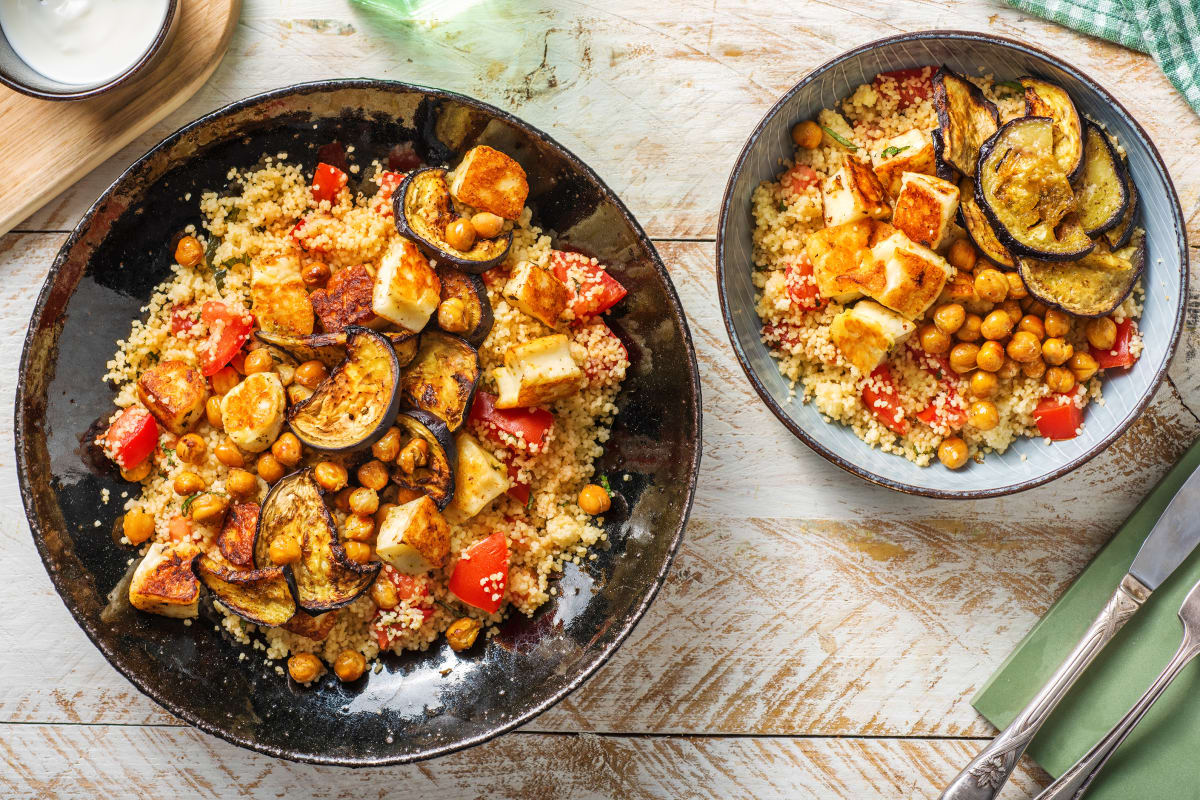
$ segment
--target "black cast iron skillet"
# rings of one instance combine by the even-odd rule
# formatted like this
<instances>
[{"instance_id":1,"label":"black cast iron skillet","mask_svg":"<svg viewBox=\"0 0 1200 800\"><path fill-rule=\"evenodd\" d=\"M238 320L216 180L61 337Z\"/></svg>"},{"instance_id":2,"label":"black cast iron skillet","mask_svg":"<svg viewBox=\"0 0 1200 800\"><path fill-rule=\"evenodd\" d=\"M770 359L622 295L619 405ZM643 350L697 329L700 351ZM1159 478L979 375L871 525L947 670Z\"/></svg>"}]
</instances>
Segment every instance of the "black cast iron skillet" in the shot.
<instances>
[{"instance_id":1,"label":"black cast iron skillet","mask_svg":"<svg viewBox=\"0 0 1200 800\"><path fill-rule=\"evenodd\" d=\"M212 113L169 137L126 171L86 214L58 255L37 301L24 347L16 399L16 450L20 485L33 536L53 583L77 621L109 661L140 690L192 725L236 744L275 756L312 763L359 766L412 762L479 743L526 722L583 683L627 637L663 582L690 510L700 457L701 403L695 355L681 306L662 262L640 226L596 174L548 136L505 112L460 95L393 82L348 79L299 85L252 97ZM113 389L100 379L113 352L157 284L168 275L173 240L188 223L199 223L198 200L203 190L227 190L226 172L281 152L312 170L320 147L335 141L354 148L349 160L366 167L374 157L386 161L392 148L409 142L428 164L452 163L474 144L487 143L514 156L529 172L534 220L555 233L555 246L580 249L605 261L630 293L612 312L610 325L626 343L633 363L618 399L620 412L598 467L621 495L605 524L610 544L584 567L568 565L554 598L533 616L509 619L493 639L457 655L440 640L426 652L386 657L384 670L347 685L327 674L315 688L300 689L265 664L260 651L240 646L216 631L210 606L193 625L134 611L127 603L124 581L134 552L113 542L126 485L89 443L112 410ZM100 503L104 487L114 499Z\"/></svg>"}]
</instances>

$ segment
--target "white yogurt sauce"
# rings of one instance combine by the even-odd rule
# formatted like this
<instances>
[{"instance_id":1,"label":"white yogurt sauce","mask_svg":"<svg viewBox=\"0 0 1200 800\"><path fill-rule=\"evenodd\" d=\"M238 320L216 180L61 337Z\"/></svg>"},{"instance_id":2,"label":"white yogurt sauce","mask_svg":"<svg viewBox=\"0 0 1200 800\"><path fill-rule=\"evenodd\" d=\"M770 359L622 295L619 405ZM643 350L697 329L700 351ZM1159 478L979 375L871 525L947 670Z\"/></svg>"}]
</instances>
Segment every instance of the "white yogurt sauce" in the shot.
<instances>
[{"instance_id":1,"label":"white yogurt sauce","mask_svg":"<svg viewBox=\"0 0 1200 800\"><path fill-rule=\"evenodd\" d=\"M100 83L120 75L140 59L147 51L161 27L168 8L168 0L0 0L0 27L18 56L37 72L55 81L76 85Z\"/></svg>"}]
</instances>

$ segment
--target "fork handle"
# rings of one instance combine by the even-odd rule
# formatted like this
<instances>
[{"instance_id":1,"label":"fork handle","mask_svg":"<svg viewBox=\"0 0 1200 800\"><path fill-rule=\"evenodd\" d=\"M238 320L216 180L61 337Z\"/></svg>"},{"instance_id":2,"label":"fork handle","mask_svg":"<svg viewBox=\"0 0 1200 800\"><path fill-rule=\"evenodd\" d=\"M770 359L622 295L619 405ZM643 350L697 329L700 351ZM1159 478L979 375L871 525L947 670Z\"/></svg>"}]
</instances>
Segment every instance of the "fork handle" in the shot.
<instances>
[{"instance_id":1,"label":"fork handle","mask_svg":"<svg viewBox=\"0 0 1200 800\"><path fill-rule=\"evenodd\" d=\"M1137 725L1155 702L1189 662L1200 654L1200 644L1187 635L1179 649L1151 686L1108 734L1066 772L1039 794L1035 800L1074 800L1084 794L1111 756Z\"/></svg>"},{"instance_id":2,"label":"fork handle","mask_svg":"<svg viewBox=\"0 0 1200 800\"><path fill-rule=\"evenodd\" d=\"M1010 724L999 734L961 771L940 796L940 800L994 800L1014 770L1018 760L1034 736L1062 698L1095 657L1132 616L1152 592L1131 575L1126 574L1115 592L1074 649L1048 682Z\"/></svg>"}]
</instances>

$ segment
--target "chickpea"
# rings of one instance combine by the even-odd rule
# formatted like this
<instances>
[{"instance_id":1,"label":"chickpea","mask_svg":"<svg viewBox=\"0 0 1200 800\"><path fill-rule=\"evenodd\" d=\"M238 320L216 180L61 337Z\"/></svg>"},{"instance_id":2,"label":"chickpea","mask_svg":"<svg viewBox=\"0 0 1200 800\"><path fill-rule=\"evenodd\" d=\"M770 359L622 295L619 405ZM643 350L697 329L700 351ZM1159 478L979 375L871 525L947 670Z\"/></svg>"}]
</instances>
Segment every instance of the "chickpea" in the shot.
<instances>
[{"instance_id":1,"label":"chickpea","mask_svg":"<svg viewBox=\"0 0 1200 800\"><path fill-rule=\"evenodd\" d=\"M212 427L218 430L223 430L223 415L221 401L220 397L208 397L205 407L205 413L207 421Z\"/></svg>"},{"instance_id":2,"label":"chickpea","mask_svg":"<svg viewBox=\"0 0 1200 800\"><path fill-rule=\"evenodd\" d=\"M486 239L492 239L499 235L503 229L504 219L498 215L488 212L478 212L472 216L470 222L478 237Z\"/></svg>"},{"instance_id":3,"label":"chickpea","mask_svg":"<svg viewBox=\"0 0 1200 800\"><path fill-rule=\"evenodd\" d=\"M467 332L470 324L467 317L465 304L459 297L450 297L440 303L437 310L437 323L444 330L455 333Z\"/></svg>"},{"instance_id":4,"label":"chickpea","mask_svg":"<svg viewBox=\"0 0 1200 800\"><path fill-rule=\"evenodd\" d=\"M382 490L387 486L389 478L388 470L380 460L370 460L359 467L356 474L359 484L377 492Z\"/></svg>"},{"instance_id":5,"label":"chickpea","mask_svg":"<svg viewBox=\"0 0 1200 800\"><path fill-rule=\"evenodd\" d=\"M289 404L296 405L306 400L313 394L313 390L297 383L294 383L286 388L286 392Z\"/></svg>"},{"instance_id":6,"label":"chickpea","mask_svg":"<svg viewBox=\"0 0 1200 800\"><path fill-rule=\"evenodd\" d=\"M374 515L373 520L376 528L381 527L390 510L397 507L397 503L385 502L386 503L381 503Z\"/></svg>"},{"instance_id":7,"label":"chickpea","mask_svg":"<svg viewBox=\"0 0 1200 800\"><path fill-rule=\"evenodd\" d=\"M229 498L211 493L205 493L195 499L189 509L191 518L196 522L204 524L217 522L224 517L229 505Z\"/></svg>"},{"instance_id":8,"label":"chickpea","mask_svg":"<svg viewBox=\"0 0 1200 800\"><path fill-rule=\"evenodd\" d=\"M971 393L974 397L981 399L988 399L994 396L998 390L999 381L994 372L990 372L981 370L978 370L972 374L969 385Z\"/></svg>"},{"instance_id":9,"label":"chickpea","mask_svg":"<svg viewBox=\"0 0 1200 800\"><path fill-rule=\"evenodd\" d=\"M375 533L375 523L372 517L359 514L351 514L346 519L343 525L343 535L347 540L359 542L369 542Z\"/></svg>"},{"instance_id":10,"label":"chickpea","mask_svg":"<svg viewBox=\"0 0 1200 800\"><path fill-rule=\"evenodd\" d=\"M288 660L288 672L291 678L298 683L305 684L315 680L321 673L323 669L320 659L312 653L298 653L291 656Z\"/></svg>"},{"instance_id":11,"label":"chickpea","mask_svg":"<svg viewBox=\"0 0 1200 800\"><path fill-rule=\"evenodd\" d=\"M1088 321L1085 330L1086 338L1091 346L1097 350L1102 351L1109 351L1115 346L1116 336L1116 325L1110 317L1102 317Z\"/></svg>"},{"instance_id":12,"label":"chickpea","mask_svg":"<svg viewBox=\"0 0 1200 800\"><path fill-rule=\"evenodd\" d=\"M275 366L275 362L269 351L264 348L259 348L246 355L243 366L245 374L265 373L273 370Z\"/></svg>"},{"instance_id":13,"label":"chickpea","mask_svg":"<svg viewBox=\"0 0 1200 800\"><path fill-rule=\"evenodd\" d=\"M1031 297L1025 299L1022 304L1027 313L1036 316L1043 317L1048 310L1048 306L1041 302Z\"/></svg>"},{"instance_id":14,"label":"chickpea","mask_svg":"<svg viewBox=\"0 0 1200 800\"><path fill-rule=\"evenodd\" d=\"M374 489L363 487L362 488L354 489L349 496L349 500L350 510L355 513L369 515L373 514L378 510L379 501L377 493Z\"/></svg>"},{"instance_id":15,"label":"chickpea","mask_svg":"<svg viewBox=\"0 0 1200 800\"><path fill-rule=\"evenodd\" d=\"M233 357L228 364L240 375L245 375L246 373L244 363L245 365L245 354L239 350Z\"/></svg>"},{"instance_id":16,"label":"chickpea","mask_svg":"<svg viewBox=\"0 0 1200 800\"><path fill-rule=\"evenodd\" d=\"M1018 272L1004 273L1009 285L1008 288L1008 297L1013 299L1022 300L1028 297L1028 291Z\"/></svg>"},{"instance_id":17,"label":"chickpea","mask_svg":"<svg viewBox=\"0 0 1200 800\"><path fill-rule=\"evenodd\" d=\"M1044 315L1045 327L1046 335L1050 337L1064 337L1070 332L1072 325L1072 321L1070 316L1064 312L1057 309L1047 309Z\"/></svg>"},{"instance_id":18,"label":"chickpea","mask_svg":"<svg viewBox=\"0 0 1200 800\"><path fill-rule=\"evenodd\" d=\"M134 510L125 514L122 525L124 537L132 544L137 545L143 543L153 535L155 527L155 521L153 516L141 510Z\"/></svg>"},{"instance_id":19,"label":"chickpea","mask_svg":"<svg viewBox=\"0 0 1200 800\"><path fill-rule=\"evenodd\" d=\"M347 486L339 491L334 496L333 501L334 507L346 513L350 513L351 509L349 499L355 489Z\"/></svg>"},{"instance_id":20,"label":"chickpea","mask_svg":"<svg viewBox=\"0 0 1200 800\"><path fill-rule=\"evenodd\" d=\"M292 432L283 432L271 446L271 452L275 459L286 467L292 467L299 463L302 455L302 446L297 437Z\"/></svg>"},{"instance_id":21,"label":"chickpea","mask_svg":"<svg viewBox=\"0 0 1200 800\"><path fill-rule=\"evenodd\" d=\"M963 324L955 333L956 338L964 342L974 342L983 337L980 331L982 323L982 317L973 313L968 313L965 317Z\"/></svg>"},{"instance_id":22,"label":"chickpea","mask_svg":"<svg viewBox=\"0 0 1200 800\"><path fill-rule=\"evenodd\" d=\"M997 426L999 421L998 412L994 403L989 400L977 400L970 405L967 414L968 424L977 429L983 431L991 430Z\"/></svg>"},{"instance_id":23,"label":"chickpea","mask_svg":"<svg viewBox=\"0 0 1200 800\"><path fill-rule=\"evenodd\" d=\"M1065 393L1073 390L1076 385L1076 379L1073 373L1069 369L1059 366L1052 366L1047 369L1044 376L1044 380L1046 384L1052 391L1060 393Z\"/></svg>"},{"instance_id":24,"label":"chickpea","mask_svg":"<svg viewBox=\"0 0 1200 800\"><path fill-rule=\"evenodd\" d=\"M963 305L956 303L948 303L938 307L934 314L934 323L938 329L948 334L953 334L961 328L966 317Z\"/></svg>"},{"instance_id":25,"label":"chickpea","mask_svg":"<svg viewBox=\"0 0 1200 800\"><path fill-rule=\"evenodd\" d=\"M926 324L919 330L919 340L923 349L929 354L941 354L949 351L952 343L950 335L939 329L933 324Z\"/></svg>"},{"instance_id":26,"label":"chickpea","mask_svg":"<svg viewBox=\"0 0 1200 800\"><path fill-rule=\"evenodd\" d=\"M1017 325L1017 329L1021 331L1026 331L1033 334L1040 340L1045 338L1045 330L1042 318L1028 314L1022 317Z\"/></svg>"},{"instance_id":27,"label":"chickpea","mask_svg":"<svg viewBox=\"0 0 1200 800\"><path fill-rule=\"evenodd\" d=\"M940 462L949 469L956 470L960 468L966 463L968 455L968 449L964 440L958 437L946 437L938 446L938 457Z\"/></svg>"},{"instance_id":28,"label":"chickpea","mask_svg":"<svg viewBox=\"0 0 1200 800\"><path fill-rule=\"evenodd\" d=\"M239 468L230 470L225 482L226 490L234 497L240 499L250 499L258 494L258 484L254 475L247 471Z\"/></svg>"},{"instance_id":29,"label":"chickpea","mask_svg":"<svg viewBox=\"0 0 1200 800\"><path fill-rule=\"evenodd\" d=\"M280 362L275 364L274 368L277 373L281 383L286 387L290 386L294 382L295 364L288 362Z\"/></svg>"},{"instance_id":30,"label":"chickpea","mask_svg":"<svg viewBox=\"0 0 1200 800\"><path fill-rule=\"evenodd\" d=\"M1008 281L1000 271L993 268L986 268L976 274L974 283L976 292L981 299L994 303L999 303L1006 299L1008 288Z\"/></svg>"},{"instance_id":31,"label":"chickpea","mask_svg":"<svg viewBox=\"0 0 1200 800\"><path fill-rule=\"evenodd\" d=\"M412 474L417 468L426 465L428 456L428 443L423 439L415 438L402 448L396 459L396 463L404 474Z\"/></svg>"},{"instance_id":32,"label":"chickpea","mask_svg":"<svg viewBox=\"0 0 1200 800\"><path fill-rule=\"evenodd\" d=\"M1089 353L1081 352L1076 352L1067 362L1067 366L1072 372L1079 383L1084 383L1096 374L1098 370L1098 363L1094 357Z\"/></svg>"},{"instance_id":33,"label":"chickpea","mask_svg":"<svg viewBox=\"0 0 1200 800\"><path fill-rule=\"evenodd\" d=\"M203 438L193 432L183 436L177 441L175 450L176 454L181 461L188 464L196 464L203 460L207 450L207 446Z\"/></svg>"},{"instance_id":34,"label":"chickpea","mask_svg":"<svg viewBox=\"0 0 1200 800\"><path fill-rule=\"evenodd\" d=\"M206 487L206 483L200 476L193 472L185 470L179 473L175 478L173 482L173 488L176 494L183 496L191 495L204 490Z\"/></svg>"},{"instance_id":35,"label":"chickpea","mask_svg":"<svg viewBox=\"0 0 1200 800\"><path fill-rule=\"evenodd\" d=\"M375 458L382 462L392 462L396 459L400 449L401 434L399 428L393 426L376 442L371 446L371 451Z\"/></svg>"},{"instance_id":36,"label":"chickpea","mask_svg":"<svg viewBox=\"0 0 1200 800\"><path fill-rule=\"evenodd\" d=\"M239 468L245 465L244 458L239 448L235 445L231 439L226 438L214 448L214 453L216 457L223 465L233 468Z\"/></svg>"},{"instance_id":37,"label":"chickpea","mask_svg":"<svg viewBox=\"0 0 1200 800\"><path fill-rule=\"evenodd\" d=\"M322 383L328 376L328 369L320 360L309 360L296 367L293 380L296 384L309 389L314 389Z\"/></svg>"},{"instance_id":38,"label":"chickpea","mask_svg":"<svg viewBox=\"0 0 1200 800\"><path fill-rule=\"evenodd\" d=\"M578 504L585 513L594 516L607 512L611 506L611 498L608 492L601 486L594 484L588 484L581 491L578 498Z\"/></svg>"},{"instance_id":39,"label":"chickpea","mask_svg":"<svg viewBox=\"0 0 1200 800\"><path fill-rule=\"evenodd\" d=\"M977 357L980 350L979 346L969 343L960 343L951 350L949 357L951 368L960 374L969 372L975 368L977 364Z\"/></svg>"},{"instance_id":40,"label":"chickpea","mask_svg":"<svg viewBox=\"0 0 1200 800\"><path fill-rule=\"evenodd\" d=\"M233 367L225 366L212 375L210 380L214 394L219 396L223 396L236 386L240 380L237 372Z\"/></svg>"},{"instance_id":41,"label":"chickpea","mask_svg":"<svg viewBox=\"0 0 1200 800\"><path fill-rule=\"evenodd\" d=\"M202 262L204 255L204 248L195 236L188 235L181 237L176 246L174 254L176 262L185 267L196 267Z\"/></svg>"},{"instance_id":42,"label":"chickpea","mask_svg":"<svg viewBox=\"0 0 1200 800\"><path fill-rule=\"evenodd\" d=\"M337 492L347 485L348 475L346 468L335 462L323 461L318 463L314 469L314 478L320 487L328 492Z\"/></svg>"},{"instance_id":43,"label":"chickpea","mask_svg":"<svg viewBox=\"0 0 1200 800\"><path fill-rule=\"evenodd\" d=\"M995 372L1001 368L1005 361L1005 353L1003 345L996 341L988 341L981 346L976 358L976 362L979 369L989 372Z\"/></svg>"},{"instance_id":44,"label":"chickpea","mask_svg":"<svg viewBox=\"0 0 1200 800\"><path fill-rule=\"evenodd\" d=\"M1039 357L1034 360L1021 364L1021 370L1022 374L1029 378L1040 379L1043 377L1047 369L1045 362Z\"/></svg>"},{"instance_id":45,"label":"chickpea","mask_svg":"<svg viewBox=\"0 0 1200 800\"><path fill-rule=\"evenodd\" d=\"M304 267L302 274L302 278L304 283L311 288L319 288L324 286L328 281L331 276L331 268L326 264L319 261L313 261Z\"/></svg>"},{"instance_id":46,"label":"chickpea","mask_svg":"<svg viewBox=\"0 0 1200 800\"><path fill-rule=\"evenodd\" d=\"M791 130L791 134L793 141L797 147L811 150L817 148L821 143L823 136L823 132L818 124L810 120L804 120L793 126Z\"/></svg>"},{"instance_id":47,"label":"chickpea","mask_svg":"<svg viewBox=\"0 0 1200 800\"><path fill-rule=\"evenodd\" d=\"M1010 380L1014 378L1021 373L1021 364L1007 357L1003 365L997 372L998 377L1003 379Z\"/></svg>"},{"instance_id":48,"label":"chickpea","mask_svg":"<svg viewBox=\"0 0 1200 800\"><path fill-rule=\"evenodd\" d=\"M1019 301L1010 298L1001 303L998 308L1008 314L1012 320L1014 327L1024 315L1024 312L1020 305Z\"/></svg>"},{"instance_id":49,"label":"chickpea","mask_svg":"<svg viewBox=\"0 0 1200 800\"><path fill-rule=\"evenodd\" d=\"M1045 340L1042 344L1042 353L1043 359L1048 365L1057 366L1061 365L1071 358L1074 353L1073 346L1061 338L1053 337Z\"/></svg>"},{"instance_id":50,"label":"chickpea","mask_svg":"<svg viewBox=\"0 0 1200 800\"><path fill-rule=\"evenodd\" d=\"M959 239L952 244L947 254L947 259L956 269L968 272L974 269L977 259L977 254L975 249L971 243L965 239Z\"/></svg>"},{"instance_id":51,"label":"chickpea","mask_svg":"<svg viewBox=\"0 0 1200 800\"><path fill-rule=\"evenodd\" d=\"M283 477L285 473L285 467L270 453L264 453L258 459L256 463L256 467L259 477L271 485Z\"/></svg>"},{"instance_id":52,"label":"chickpea","mask_svg":"<svg viewBox=\"0 0 1200 800\"><path fill-rule=\"evenodd\" d=\"M147 458L137 465L128 469L121 469L120 474L123 480L134 483L144 480L149 474L151 470L151 459Z\"/></svg>"},{"instance_id":53,"label":"chickpea","mask_svg":"<svg viewBox=\"0 0 1200 800\"><path fill-rule=\"evenodd\" d=\"M1041 351L1040 341L1029 331L1019 331L1012 336L1007 346L1006 351L1009 357L1018 362L1027 363L1039 358Z\"/></svg>"},{"instance_id":54,"label":"chickpea","mask_svg":"<svg viewBox=\"0 0 1200 800\"><path fill-rule=\"evenodd\" d=\"M343 544L348 559L356 563L365 564L370 560L371 554L371 546L365 543L356 541L348 541Z\"/></svg>"},{"instance_id":55,"label":"chickpea","mask_svg":"<svg viewBox=\"0 0 1200 800\"><path fill-rule=\"evenodd\" d=\"M381 609L390 610L400 603L394 583L382 572L371 586L370 595L373 602Z\"/></svg>"},{"instance_id":56,"label":"chickpea","mask_svg":"<svg viewBox=\"0 0 1200 800\"><path fill-rule=\"evenodd\" d=\"M273 563L281 566L298 562L302 556L301 546L297 537L288 535L277 536L271 540L268 551L268 556Z\"/></svg>"},{"instance_id":57,"label":"chickpea","mask_svg":"<svg viewBox=\"0 0 1200 800\"><path fill-rule=\"evenodd\" d=\"M366 659L361 653L351 650L345 650L337 656L334 666L334 671L341 682L351 682L360 678L366 670Z\"/></svg>"},{"instance_id":58,"label":"chickpea","mask_svg":"<svg viewBox=\"0 0 1200 800\"><path fill-rule=\"evenodd\" d=\"M476 238L476 232L469 220L460 217L447 225L445 231L445 241L453 248L461 252L467 252L474 246Z\"/></svg>"},{"instance_id":59,"label":"chickpea","mask_svg":"<svg viewBox=\"0 0 1200 800\"><path fill-rule=\"evenodd\" d=\"M457 652L466 650L473 646L482 627L482 622L468 617L462 617L452 622L445 633L448 644Z\"/></svg>"},{"instance_id":60,"label":"chickpea","mask_svg":"<svg viewBox=\"0 0 1200 800\"><path fill-rule=\"evenodd\" d=\"M995 310L988 314L981 326L981 333L988 340L1000 340L1005 338L1010 334L1015 323L1011 316L1003 310Z\"/></svg>"}]
</instances>

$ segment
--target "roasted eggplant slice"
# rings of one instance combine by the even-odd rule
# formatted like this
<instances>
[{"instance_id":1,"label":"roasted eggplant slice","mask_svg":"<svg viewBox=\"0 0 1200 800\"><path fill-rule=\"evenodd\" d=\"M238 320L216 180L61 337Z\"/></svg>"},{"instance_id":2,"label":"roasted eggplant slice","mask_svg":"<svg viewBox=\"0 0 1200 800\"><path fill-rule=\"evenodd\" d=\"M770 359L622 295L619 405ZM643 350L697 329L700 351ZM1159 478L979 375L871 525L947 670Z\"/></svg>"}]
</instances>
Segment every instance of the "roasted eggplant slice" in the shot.
<instances>
[{"instance_id":1,"label":"roasted eggplant slice","mask_svg":"<svg viewBox=\"0 0 1200 800\"><path fill-rule=\"evenodd\" d=\"M1026 76L1018 79L1024 88L1025 108L1026 115L1048 117L1053 120L1053 148L1055 157L1070 182L1074 183L1080 175L1084 161L1084 132L1081 118L1068 93L1057 85L1035 78Z\"/></svg>"},{"instance_id":2,"label":"roasted eggplant slice","mask_svg":"<svg viewBox=\"0 0 1200 800\"><path fill-rule=\"evenodd\" d=\"M1075 261L1063 263L1024 258L1020 259L1020 274L1030 294L1037 299L1077 316L1096 317L1109 314L1129 295L1142 271L1145 262L1144 235L1139 232L1128 246L1116 252L1109 251L1106 245L1098 245L1094 251Z\"/></svg>"},{"instance_id":3,"label":"roasted eggplant slice","mask_svg":"<svg viewBox=\"0 0 1200 800\"><path fill-rule=\"evenodd\" d=\"M999 124L999 115L996 106L984 96L981 89L942 65L933 78L933 104L938 116L940 138L935 140L935 156L968 177L975 177L980 147L996 132Z\"/></svg>"},{"instance_id":4,"label":"roasted eggplant slice","mask_svg":"<svg viewBox=\"0 0 1200 800\"><path fill-rule=\"evenodd\" d=\"M347 332L301 336L257 331L255 335L262 342L283 351L300 363L312 360L319 360L331 368L338 366L346 357ZM420 334L408 331L388 331L379 333L393 343L401 367L405 366L415 354Z\"/></svg>"},{"instance_id":5,"label":"roasted eggplant slice","mask_svg":"<svg viewBox=\"0 0 1200 800\"><path fill-rule=\"evenodd\" d=\"M394 214L397 228L402 235L411 239L431 258L470 273L481 273L500 263L508 253L512 239L511 230L494 239L478 238L470 250L462 251L452 247L446 239L446 227L457 218L446 178L447 170L439 168L425 168L409 174L394 193Z\"/></svg>"},{"instance_id":6,"label":"roasted eggplant slice","mask_svg":"<svg viewBox=\"0 0 1200 800\"><path fill-rule=\"evenodd\" d=\"M1021 117L1006 123L980 150L975 195L976 201L987 218L1000 242L1015 255L1050 261L1076 260L1089 252L1094 246L1075 216L1076 202L1072 188L1053 153L1053 121L1047 117Z\"/></svg>"},{"instance_id":7,"label":"roasted eggplant slice","mask_svg":"<svg viewBox=\"0 0 1200 800\"><path fill-rule=\"evenodd\" d=\"M311 470L307 469L287 475L275 484L262 505L255 541L254 559L259 571L273 567L269 555L270 543L277 537L293 537L301 543L300 561L281 567L298 607L310 613L317 614L347 605L368 589L380 569L380 562L361 564L351 561L338 537L337 527L325 504Z\"/></svg>"},{"instance_id":8,"label":"roasted eggplant slice","mask_svg":"<svg viewBox=\"0 0 1200 800\"><path fill-rule=\"evenodd\" d=\"M307 399L291 407L287 415L290 428L302 443L315 449L330 452L346 452L368 447L385 434L399 408L400 366L394 349L385 337L368 329L353 326L347 329L346 357Z\"/></svg>"},{"instance_id":9,"label":"roasted eggplant slice","mask_svg":"<svg viewBox=\"0 0 1200 800\"><path fill-rule=\"evenodd\" d=\"M461 331L449 331L460 335L468 342L476 347L481 346L490 332L494 322L493 310L484 283L478 275L466 273L452 267L438 267L438 273L441 284L441 303L454 297L462 302L465 308Z\"/></svg>"},{"instance_id":10,"label":"roasted eggplant slice","mask_svg":"<svg viewBox=\"0 0 1200 800\"><path fill-rule=\"evenodd\" d=\"M201 555L193 562L196 575L222 605L235 614L255 624L272 627L282 625L290 620L296 612L297 607L281 568L275 567L253 570L240 570L211 558L207 555Z\"/></svg>"},{"instance_id":11,"label":"roasted eggplant slice","mask_svg":"<svg viewBox=\"0 0 1200 800\"><path fill-rule=\"evenodd\" d=\"M1134 232L1135 227L1134 222L1139 201L1138 194L1127 165L1123 163L1122 171L1129 197L1125 212L1117 225L1104 233L1103 237L1112 250L1118 250L1127 246Z\"/></svg>"},{"instance_id":12,"label":"roasted eggplant slice","mask_svg":"<svg viewBox=\"0 0 1200 800\"><path fill-rule=\"evenodd\" d=\"M944 155L944 142L940 130L934 129L931 133L931 139L933 144L935 175L943 180L952 181L956 181L960 175L959 171L946 162Z\"/></svg>"},{"instance_id":13,"label":"roasted eggplant slice","mask_svg":"<svg viewBox=\"0 0 1200 800\"><path fill-rule=\"evenodd\" d=\"M253 567L253 551L254 541L260 507L257 503L235 503L230 507L218 536L217 544L221 555L232 565L237 568L246 569Z\"/></svg>"},{"instance_id":14,"label":"roasted eggplant slice","mask_svg":"<svg viewBox=\"0 0 1200 800\"><path fill-rule=\"evenodd\" d=\"M964 177L959 185L960 191L959 217L962 224L981 253L988 261L1008 270L1018 269L1016 259L1000 242L990 224L976 201L974 180Z\"/></svg>"},{"instance_id":15,"label":"roasted eggplant slice","mask_svg":"<svg viewBox=\"0 0 1200 800\"><path fill-rule=\"evenodd\" d=\"M464 339L438 331L427 330L421 334L420 346L415 358L405 371L401 380L401 390L406 406L426 411L443 420L452 433L461 427L472 404L481 371L477 350Z\"/></svg>"},{"instance_id":16,"label":"roasted eggplant slice","mask_svg":"<svg viewBox=\"0 0 1200 800\"><path fill-rule=\"evenodd\" d=\"M1084 165L1076 193L1079 221L1089 236L1094 237L1119 225L1131 200L1124 173L1125 167L1107 134L1096 124L1088 120L1086 124L1086 139Z\"/></svg>"},{"instance_id":17,"label":"roasted eggplant slice","mask_svg":"<svg viewBox=\"0 0 1200 800\"><path fill-rule=\"evenodd\" d=\"M427 494L441 511L449 504L455 492L455 477L457 454L454 439L445 422L432 414L416 409L399 414L395 422L402 433L402 449L415 440L423 440L427 447L425 462L411 472L406 472L398 463L391 476L391 480L403 489Z\"/></svg>"}]
</instances>

